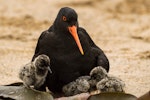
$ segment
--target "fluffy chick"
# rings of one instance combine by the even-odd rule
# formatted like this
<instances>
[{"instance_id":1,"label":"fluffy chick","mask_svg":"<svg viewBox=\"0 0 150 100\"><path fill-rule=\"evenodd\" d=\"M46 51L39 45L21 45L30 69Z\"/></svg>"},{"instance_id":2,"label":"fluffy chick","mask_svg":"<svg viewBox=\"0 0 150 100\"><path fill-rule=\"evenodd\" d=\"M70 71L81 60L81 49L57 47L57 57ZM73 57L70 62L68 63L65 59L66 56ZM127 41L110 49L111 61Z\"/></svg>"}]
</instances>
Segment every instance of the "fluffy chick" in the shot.
<instances>
[{"instance_id":1,"label":"fluffy chick","mask_svg":"<svg viewBox=\"0 0 150 100\"><path fill-rule=\"evenodd\" d=\"M122 80L116 77L115 77L108 75L108 74L104 68L100 66L98 66L91 70L90 74L91 78L89 82L91 87L90 89L93 90L91 89L95 90L95 87L98 91L99 90L102 92L121 92L125 91L123 89L125 85Z\"/></svg>"},{"instance_id":2,"label":"fluffy chick","mask_svg":"<svg viewBox=\"0 0 150 100\"><path fill-rule=\"evenodd\" d=\"M30 85L33 85L35 81L35 75L34 71L35 73L35 68L33 64L34 63L30 63L26 64L24 67L23 65L23 69L22 67L19 73L19 77L23 82L26 88L27 86L29 89Z\"/></svg>"},{"instance_id":3,"label":"fluffy chick","mask_svg":"<svg viewBox=\"0 0 150 100\"><path fill-rule=\"evenodd\" d=\"M31 87L29 86L34 86L35 89L41 88L39 87L44 84L46 76L47 76L49 70L51 74L52 73L50 69L50 61L49 57L43 54L41 56L40 54L37 58L36 57L34 61L27 64L20 70L19 74L19 78L22 80L23 80L24 85L29 88Z\"/></svg>"},{"instance_id":4,"label":"fluffy chick","mask_svg":"<svg viewBox=\"0 0 150 100\"><path fill-rule=\"evenodd\" d=\"M77 90L81 91L81 93L85 93L88 92L88 91L90 87L89 80L90 80L90 76L82 76L77 79L76 80L77 86Z\"/></svg>"},{"instance_id":5,"label":"fluffy chick","mask_svg":"<svg viewBox=\"0 0 150 100\"><path fill-rule=\"evenodd\" d=\"M77 94L89 92L87 91L90 89L90 85L88 81L90 78L90 76L82 76L80 77L74 81L69 83L70 84L68 84L64 86L63 86L62 90L66 97L67 96L72 96Z\"/></svg>"},{"instance_id":6,"label":"fluffy chick","mask_svg":"<svg viewBox=\"0 0 150 100\"><path fill-rule=\"evenodd\" d=\"M110 76L107 77L98 82L96 86L98 90L100 90L102 92L124 92L123 88L124 88L125 85L123 81L120 79L116 77Z\"/></svg>"},{"instance_id":7,"label":"fluffy chick","mask_svg":"<svg viewBox=\"0 0 150 100\"><path fill-rule=\"evenodd\" d=\"M84 93L95 90L100 90L102 92L123 92L124 90L123 91L124 84L122 80L118 78L114 77L113 77L109 75L108 74L105 69L100 66L93 68L90 73L90 76L82 76L77 79L74 81L64 86L62 90L63 90L63 91L66 96L70 96L82 93Z\"/></svg>"},{"instance_id":8,"label":"fluffy chick","mask_svg":"<svg viewBox=\"0 0 150 100\"><path fill-rule=\"evenodd\" d=\"M90 73L91 79L89 81L91 88L91 90L95 88L96 88L96 84L103 79L107 77L108 77L107 74L106 70L102 67L100 66L93 68Z\"/></svg>"}]
</instances>

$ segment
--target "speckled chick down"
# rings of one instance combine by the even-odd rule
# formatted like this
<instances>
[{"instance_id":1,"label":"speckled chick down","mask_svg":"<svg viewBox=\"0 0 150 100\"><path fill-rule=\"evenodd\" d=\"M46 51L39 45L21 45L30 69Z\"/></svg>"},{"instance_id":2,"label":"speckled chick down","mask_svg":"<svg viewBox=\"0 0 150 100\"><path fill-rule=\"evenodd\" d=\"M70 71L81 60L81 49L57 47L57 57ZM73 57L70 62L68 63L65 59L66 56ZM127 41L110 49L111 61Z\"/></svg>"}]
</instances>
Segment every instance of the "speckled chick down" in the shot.
<instances>
[{"instance_id":1,"label":"speckled chick down","mask_svg":"<svg viewBox=\"0 0 150 100\"><path fill-rule=\"evenodd\" d=\"M50 60L48 56L41 54L43 55L39 55L34 61L29 63L22 67L19 73L19 77L23 82L26 87L30 88L30 86L34 86L35 89L37 89L42 85L44 84L46 76L47 76L49 70L51 74L50 65Z\"/></svg>"},{"instance_id":2,"label":"speckled chick down","mask_svg":"<svg viewBox=\"0 0 150 100\"><path fill-rule=\"evenodd\" d=\"M62 87L64 88L62 89L63 93L67 96L70 96L82 93L84 93L88 92L89 88L90 90L90 85L88 81L90 78L90 76L82 76L80 77L74 81L69 83L70 84L68 84Z\"/></svg>"},{"instance_id":3,"label":"speckled chick down","mask_svg":"<svg viewBox=\"0 0 150 100\"><path fill-rule=\"evenodd\" d=\"M123 88L124 88L125 85L123 81L120 79L116 77L112 76L107 73L105 69L100 66L98 66L91 70L90 74L91 78L89 82L90 82L90 84L91 88L95 86L96 86L96 89L101 91L102 92L124 92Z\"/></svg>"},{"instance_id":4,"label":"speckled chick down","mask_svg":"<svg viewBox=\"0 0 150 100\"><path fill-rule=\"evenodd\" d=\"M114 77L108 74L105 69L100 66L93 68L91 71L89 76L82 76L75 80L76 81L71 82L63 87L62 92L63 90L63 92L66 96L70 96L82 93L90 92L91 91L100 90L100 92L124 92L123 88L124 88L125 85L123 81L120 79L116 77Z\"/></svg>"}]
</instances>

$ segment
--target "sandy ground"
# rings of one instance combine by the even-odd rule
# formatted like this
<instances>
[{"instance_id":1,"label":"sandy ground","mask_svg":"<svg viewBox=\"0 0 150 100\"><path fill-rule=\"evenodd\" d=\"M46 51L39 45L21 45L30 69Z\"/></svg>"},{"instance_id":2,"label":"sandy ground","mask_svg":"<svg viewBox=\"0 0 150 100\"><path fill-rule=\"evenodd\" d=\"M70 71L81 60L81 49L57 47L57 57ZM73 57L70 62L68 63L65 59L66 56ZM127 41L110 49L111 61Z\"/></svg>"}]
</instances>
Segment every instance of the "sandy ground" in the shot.
<instances>
[{"instance_id":1,"label":"sandy ground","mask_svg":"<svg viewBox=\"0 0 150 100\"><path fill-rule=\"evenodd\" d=\"M21 81L18 77L18 72L21 66L30 61L33 55L37 40L42 31L47 30L53 22L58 12L61 7L68 6L74 8L77 12L79 16L79 24L86 29L92 38L99 47L104 50L110 62L110 71L109 73L117 77L119 77L125 82L126 86L125 91L132 94L136 96L140 96L150 90L150 23L150 0L76 0L72 1L68 0L22 0L0 0L0 85L9 84L9 83Z\"/></svg>"}]
</instances>

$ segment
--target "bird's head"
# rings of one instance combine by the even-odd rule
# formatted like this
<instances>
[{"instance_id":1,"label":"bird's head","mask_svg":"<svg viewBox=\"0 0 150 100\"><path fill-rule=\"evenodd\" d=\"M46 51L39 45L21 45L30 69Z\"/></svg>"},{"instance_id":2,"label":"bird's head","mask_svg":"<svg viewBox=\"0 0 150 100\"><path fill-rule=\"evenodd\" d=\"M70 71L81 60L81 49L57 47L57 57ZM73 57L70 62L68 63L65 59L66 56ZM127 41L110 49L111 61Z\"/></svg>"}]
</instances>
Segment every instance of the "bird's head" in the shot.
<instances>
[{"instance_id":1,"label":"bird's head","mask_svg":"<svg viewBox=\"0 0 150 100\"><path fill-rule=\"evenodd\" d=\"M49 70L50 73L52 73L52 72L50 68L50 60L48 56L46 55L42 54L40 55L36 58L35 59L34 63L36 67L42 70L46 70L44 69Z\"/></svg>"},{"instance_id":2,"label":"bird's head","mask_svg":"<svg viewBox=\"0 0 150 100\"><path fill-rule=\"evenodd\" d=\"M96 66L98 67L93 68L90 73L91 79L99 81L107 77L108 76L106 70L101 66Z\"/></svg>"},{"instance_id":3,"label":"bird's head","mask_svg":"<svg viewBox=\"0 0 150 100\"><path fill-rule=\"evenodd\" d=\"M78 24L78 16L74 9L67 7L63 7L65 8L61 8L54 22L54 29L58 31L59 31L60 34L66 34L70 33L73 37L82 55L84 55L84 54L79 38L77 32L77 28L79 27ZM61 32L63 33L60 33Z\"/></svg>"}]
</instances>

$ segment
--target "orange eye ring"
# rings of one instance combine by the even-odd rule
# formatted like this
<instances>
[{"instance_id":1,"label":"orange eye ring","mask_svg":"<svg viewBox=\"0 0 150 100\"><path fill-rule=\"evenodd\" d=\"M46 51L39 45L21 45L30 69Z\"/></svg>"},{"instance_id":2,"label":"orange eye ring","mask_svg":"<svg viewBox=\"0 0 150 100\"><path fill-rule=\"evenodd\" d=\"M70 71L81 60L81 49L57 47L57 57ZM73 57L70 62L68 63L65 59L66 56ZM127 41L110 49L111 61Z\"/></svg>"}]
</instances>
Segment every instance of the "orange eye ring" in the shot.
<instances>
[{"instance_id":1,"label":"orange eye ring","mask_svg":"<svg viewBox=\"0 0 150 100\"><path fill-rule=\"evenodd\" d=\"M62 17L63 21L66 21L68 19L64 16Z\"/></svg>"}]
</instances>

